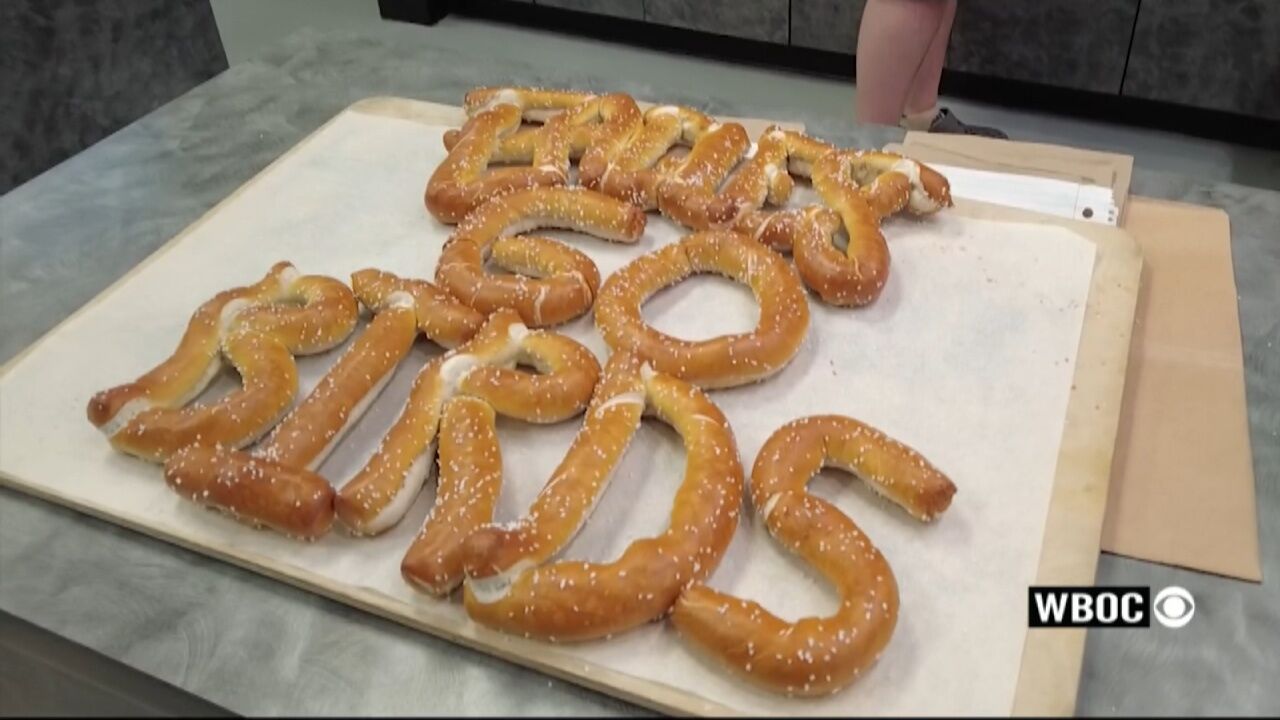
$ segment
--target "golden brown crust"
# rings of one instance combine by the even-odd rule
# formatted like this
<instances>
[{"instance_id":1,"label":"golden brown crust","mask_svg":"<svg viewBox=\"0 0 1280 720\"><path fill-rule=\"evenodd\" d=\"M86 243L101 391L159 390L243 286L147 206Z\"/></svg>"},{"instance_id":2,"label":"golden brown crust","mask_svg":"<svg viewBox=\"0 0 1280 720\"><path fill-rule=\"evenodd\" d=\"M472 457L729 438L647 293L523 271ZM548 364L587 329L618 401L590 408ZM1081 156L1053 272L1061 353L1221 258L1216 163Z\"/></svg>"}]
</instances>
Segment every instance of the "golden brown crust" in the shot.
<instances>
[{"instance_id":1,"label":"golden brown crust","mask_svg":"<svg viewBox=\"0 0 1280 720\"><path fill-rule=\"evenodd\" d=\"M533 328L556 325L582 315L590 308L599 285L599 271L586 255L557 241L507 234L545 228L569 229L616 242L634 243L644 231L646 218L641 210L588 189L538 188L510 193L490 201L468 216L444 247L435 274L438 283L463 302L485 314L504 308L515 309L525 324ZM507 275L491 274L484 268L487 260L515 274Z\"/></svg>"},{"instance_id":2,"label":"golden brown crust","mask_svg":"<svg viewBox=\"0 0 1280 720\"><path fill-rule=\"evenodd\" d=\"M482 579L508 571L521 562L539 565L548 561L568 544L584 524L605 488L613 470L639 426L645 405L644 385L640 374L641 360L627 353L615 353L610 358L584 417L583 424L565 456L523 518L511 524L486 526L476 530L466 542L467 575Z\"/></svg>"},{"instance_id":3,"label":"golden brown crust","mask_svg":"<svg viewBox=\"0 0 1280 720\"><path fill-rule=\"evenodd\" d=\"M228 448L201 446L188 446L173 455L165 465L165 481L178 494L197 503L222 511L247 524L266 527L300 539L313 540L327 532L333 521L333 490L325 478L305 469L283 465Z\"/></svg>"},{"instance_id":4,"label":"golden brown crust","mask_svg":"<svg viewBox=\"0 0 1280 720\"><path fill-rule=\"evenodd\" d=\"M595 312L596 326L612 350L634 352L652 363L657 370L707 388L730 387L764 379L784 367L798 351L808 329L809 313L805 293L793 271L779 256L738 233L704 230L638 258L608 278L602 288ZM640 307L651 295L696 273L713 272L750 286L760 306L760 321L751 333L725 335L702 341L681 340L657 331L644 321Z\"/></svg>"},{"instance_id":5,"label":"golden brown crust","mask_svg":"<svg viewBox=\"0 0 1280 720\"><path fill-rule=\"evenodd\" d=\"M340 489L334 504L341 523L357 535L379 534L399 521L419 492L435 459L435 444L440 432L445 403L454 397L469 396L483 400L501 413L536 422L551 422L577 414L587 405L600 368L591 353L570 339L549 333L529 331L512 309L496 311L470 341L427 364L415 380L402 413L366 465ZM545 374L534 374L507 368L516 363L528 363Z\"/></svg>"},{"instance_id":6,"label":"golden brown crust","mask_svg":"<svg viewBox=\"0 0 1280 720\"><path fill-rule=\"evenodd\" d=\"M685 584L705 578L720 561L736 529L742 493L742 471L730 426L718 408L696 387L661 373L637 371L633 361L610 362L610 370L642 378L645 402L653 412L682 436L687 452L685 478L674 499L669 525L662 535L633 542L615 563L562 561L536 568L517 563L514 573L481 579L469 579L465 586L465 606L472 619L502 631L554 641L577 641L598 638L632 629L665 615ZM580 515L593 485L586 481L584 487L565 492L555 486L543 491L553 499L567 503L565 511Z\"/></svg>"},{"instance_id":7,"label":"golden brown crust","mask_svg":"<svg viewBox=\"0 0 1280 720\"><path fill-rule=\"evenodd\" d=\"M474 209L491 198L516 190L539 186L561 186L567 182L570 140L567 119L561 116L544 128L532 166L516 168L503 168L501 172L485 173L503 138L512 134L520 128L521 110L513 105L500 104L470 119L461 131L461 136L444 161L436 168L428 182L425 193L425 207L440 222L457 224Z\"/></svg>"},{"instance_id":8,"label":"golden brown crust","mask_svg":"<svg viewBox=\"0 0 1280 720\"><path fill-rule=\"evenodd\" d=\"M198 503L215 506L246 522L269 527L291 535L312 539L327 529L334 514L330 506L322 526L316 524L321 515L316 503L323 501L332 505L333 494L327 482L313 473L373 400L414 343L417 321L413 298L402 292L391 295L370 323L307 396L251 454L225 448L215 453L178 453L165 464L165 477L172 487L186 489L185 495ZM300 487L323 481L326 492L288 512L289 503L299 500ZM236 484L235 488L216 488L210 493L202 492L213 482Z\"/></svg>"},{"instance_id":9,"label":"golden brown crust","mask_svg":"<svg viewBox=\"0 0 1280 720\"><path fill-rule=\"evenodd\" d=\"M406 292L415 300L418 329L427 337L443 347L451 349L457 347L474 336L485 321L485 315L457 301L453 296L425 280L400 278L391 273L374 269L363 269L352 274L352 288L357 298L374 313L380 312L395 292Z\"/></svg>"},{"instance_id":10,"label":"golden brown crust","mask_svg":"<svg viewBox=\"0 0 1280 720\"><path fill-rule=\"evenodd\" d=\"M462 582L464 576L462 547L467 538L482 524L491 522L502 482L502 457L496 433L494 409L484 400L460 396L450 399L444 406L440 431L438 488L434 505L424 525L402 560L401 571L406 580L423 591L445 597Z\"/></svg>"},{"instance_id":11,"label":"golden brown crust","mask_svg":"<svg viewBox=\"0 0 1280 720\"><path fill-rule=\"evenodd\" d=\"M749 144L745 129L735 123L718 123L706 115L687 107L661 106L645 111L643 123L632 135L629 142L612 144L597 156L589 152L579 170L579 179L584 186L625 201L646 210L658 209L662 189L668 182L685 187L671 190L676 195L714 189L735 166L746 151ZM669 151L678 145L689 147L689 153L676 160L663 162Z\"/></svg>"},{"instance_id":12,"label":"golden brown crust","mask_svg":"<svg viewBox=\"0 0 1280 720\"><path fill-rule=\"evenodd\" d=\"M119 451L160 463L179 449L192 444L242 447L258 439L278 421L292 401L298 384L292 355L321 352L341 343L353 330L357 317L357 305L349 289L339 281L322 276L299 276L291 264L279 262L261 283L221 293L198 309L172 357L134 382L98 393L89 403L88 416ZM212 404L184 407L208 385L225 360L241 374L243 388Z\"/></svg>"},{"instance_id":13,"label":"golden brown crust","mask_svg":"<svg viewBox=\"0 0 1280 720\"><path fill-rule=\"evenodd\" d=\"M738 599L697 583L684 590L672 611L672 621L684 639L744 678L764 688L789 695L816 695L834 693L847 686L877 659L891 637L898 615L897 583L886 560L854 522L833 505L807 492L805 485L825 464L850 470L919 519L930 520L947 509L956 487L917 453L869 426L843 416L816 416L789 422L767 440L757 457L751 476L751 501L773 537L821 573L835 586L842 600L839 609L829 617L806 617L792 623L782 620L757 603Z\"/></svg>"}]
</instances>

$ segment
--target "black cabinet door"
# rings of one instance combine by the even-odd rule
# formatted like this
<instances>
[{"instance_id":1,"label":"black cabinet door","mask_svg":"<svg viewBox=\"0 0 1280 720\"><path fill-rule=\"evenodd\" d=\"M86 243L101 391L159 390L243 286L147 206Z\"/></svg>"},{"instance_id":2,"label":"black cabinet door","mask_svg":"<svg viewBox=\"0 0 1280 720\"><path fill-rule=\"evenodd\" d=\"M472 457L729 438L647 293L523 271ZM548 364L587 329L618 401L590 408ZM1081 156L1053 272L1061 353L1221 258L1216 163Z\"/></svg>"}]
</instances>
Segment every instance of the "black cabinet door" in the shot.
<instances>
[{"instance_id":1,"label":"black cabinet door","mask_svg":"<svg viewBox=\"0 0 1280 720\"><path fill-rule=\"evenodd\" d=\"M1111 94L1120 92L1129 42L1140 0L1040 0L1033 2L1010 2L1006 0L960 0L947 59L948 68L977 74Z\"/></svg>"},{"instance_id":2,"label":"black cabinet door","mask_svg":"<svg viewBox=\"0 0 1280 720\"><path fill-rule=\"evenodd\" d=\"M855 52L859 24L866 0L792 0L790 16L791 28L791 45L851 54Z\"/></svg>"},{"instance_id":3,"label":"black cabinet door","mask_svg":"<svg viewBox=\"0 0 1280 720\"><path fill-rule=\"evenodd\" d=\"M640 20L644 15L644 0L534 0L535 4L597 14Z\"/></svg>"},{"instance_id":4,"label":"black cabinet door","mask_svg":"<svg viewBox=\"0 0 1280 720\"><path fill-rule=\"evenodd\" d=\"M1280 120L1280 0L1142 0L1122 94L1126 95Z\"/></svg>"},{"instance_id":5,"label":"black cabinet door","mask_svg":"<svg viewBox=\"0 0 1280 720\"><path fill-rule=\"evenodd\" d=\"M1035 2L1009 2L1005 0L960 0L947 58L947 68L983 75L1114 94L1120 92L1127 51L1139 0L1039 0ZM791 0L791 41L793 45L853 54L865 0Z\"/></svg>"},{"instance_id":6,"label":"black cabinet door","mask_svg":"<svg viewBox=\"0 0 1280 720\"><path fill-rule=\"evenodd\" d=\"M659 24L692 29L724 35L783 44L787 44L789 22L788 9L790 0L644 0L645 20Z\"/></svg>"}]
</instances>

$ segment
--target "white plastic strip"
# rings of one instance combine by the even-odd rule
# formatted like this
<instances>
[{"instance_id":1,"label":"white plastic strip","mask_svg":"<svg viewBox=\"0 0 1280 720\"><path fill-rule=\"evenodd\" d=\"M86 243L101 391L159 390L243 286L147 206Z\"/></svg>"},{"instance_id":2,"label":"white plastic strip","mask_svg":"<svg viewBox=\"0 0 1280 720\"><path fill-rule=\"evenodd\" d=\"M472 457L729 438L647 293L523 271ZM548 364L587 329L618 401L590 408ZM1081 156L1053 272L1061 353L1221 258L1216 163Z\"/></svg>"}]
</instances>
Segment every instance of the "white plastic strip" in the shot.
<instances>
[{"instance_id":1,"label":"white plastic strip","mask_svg":"<svg viewBox=\"0 0 1280 720\"><path fill-rule=\"evenodd\" d=\"M1031 210L1057 216L1114 226L1118 224L1119 213L1110 187L1020 174L997 172L930 163L932 167L948 178L953 196L990 203Z\"/></svg>"}]
</instances>

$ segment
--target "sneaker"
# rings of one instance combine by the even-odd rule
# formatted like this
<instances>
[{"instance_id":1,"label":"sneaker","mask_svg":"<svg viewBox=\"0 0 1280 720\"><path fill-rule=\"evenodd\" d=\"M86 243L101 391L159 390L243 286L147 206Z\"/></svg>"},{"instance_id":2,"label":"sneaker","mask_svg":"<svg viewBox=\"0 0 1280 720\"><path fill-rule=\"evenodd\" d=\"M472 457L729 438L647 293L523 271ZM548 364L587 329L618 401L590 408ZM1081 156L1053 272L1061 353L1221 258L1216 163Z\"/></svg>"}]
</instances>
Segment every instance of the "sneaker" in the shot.
<instances>
[{"instance_id":1,"label":"sneaker","mask_svg":"<svg viewBox=\"0 0 1280 720\"><path fill-rule=\"evenodd\" d=\"M1008 139L1008 135L996 128L966 124L960 120L946 108L941 108L930 125L928 132L933 133L956 134L972 135L1000 139Z\"/></svg>"}]
</instances>

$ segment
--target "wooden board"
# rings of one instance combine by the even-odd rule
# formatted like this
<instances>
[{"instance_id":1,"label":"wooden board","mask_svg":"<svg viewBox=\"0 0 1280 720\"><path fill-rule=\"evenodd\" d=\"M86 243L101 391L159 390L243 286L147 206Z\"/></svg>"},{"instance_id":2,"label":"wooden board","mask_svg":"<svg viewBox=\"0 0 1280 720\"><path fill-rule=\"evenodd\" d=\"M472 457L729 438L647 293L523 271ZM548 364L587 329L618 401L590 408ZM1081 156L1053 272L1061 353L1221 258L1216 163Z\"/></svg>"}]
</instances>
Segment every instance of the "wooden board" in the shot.
<instances>
[{"instance_id":1,"label":"wooden board","mask_svg":"<svg viewBox=\"0 0 1280 720\"><path fill-rule=\"evenodd\" d=\"M1095 569L1141 264L1136 245L1123 231L1087 224L1047 218L997 207L961 203L954 212L977 218L1045 222L1067 227L1092 240L1098 249L1059 458L1037 579L1040 584L1092 584ZM19 478L0 474L0 483L263 574L449 640L654 709L681 714L732 714L736 711L672 687L585 663L552 647L507 636L470 624L446 623L427 609L410 607L376 591L339 584L259 554L223 549L147 523L147 517L127 517L75 497L65 496ZM1017 714L1070 714L1073 710L1084 646L1084 631L1053 630L1028 632L1013 709ZM456 124L462 116L460 109L394 98L374 98L353 105L355 112L442 124ZM252 185L255 177L71 317L97 304ZM43 339L5 365L2 376ZM306 139L267 169L304 147Z\"/></svg>"}]
</instances>

